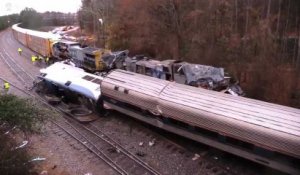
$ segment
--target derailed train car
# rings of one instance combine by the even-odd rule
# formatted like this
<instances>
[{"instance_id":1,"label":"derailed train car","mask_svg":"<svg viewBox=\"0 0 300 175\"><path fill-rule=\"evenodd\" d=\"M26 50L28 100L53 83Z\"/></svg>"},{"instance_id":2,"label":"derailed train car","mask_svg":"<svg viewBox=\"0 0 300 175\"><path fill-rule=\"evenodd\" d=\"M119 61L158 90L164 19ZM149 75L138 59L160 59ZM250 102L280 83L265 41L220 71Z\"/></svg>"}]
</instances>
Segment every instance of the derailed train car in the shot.
<instances>
[{"instance_id":1,"label":"derailed train car","mask_svg":"<svg viewBox=\"0 0 300 175\"><path fill-rule=\"evenodd\" d=\"M299 174L300 144L300 110L293 108L283 106L250 99L242 97L236 97L207 90L179 84L135 73L122 70L114 70L102 79L100 84L101 94L96 103L100 109L104 106L109 109L113 109L147 123L183 136L231 153L273 168L282 171L292 174ZM43 76L45 81L51 82L55 77L49 78L52 71L44 71L47 75ZM67 83L68 79L60 83L62 84ZM88 84L81 84L82 88ZM84 79L84 74L79 78Z\"/></svg>"},{"instance_id":2,"label":"derailed train car","mask_svg":"<svg viewBox=\"0 0 300 175\"><path fill-rule=\"evenodd\" d=\"M14 37L25 46L29 48L34 51L40 55L44 57L51 57L52 55L52 46L53 42L60 39L60 36L58 35L53 34L45 32L36 31L22 28L18 27L18 24L16 24L12 26L12 29Z\"/></svg>"}]
</instances>

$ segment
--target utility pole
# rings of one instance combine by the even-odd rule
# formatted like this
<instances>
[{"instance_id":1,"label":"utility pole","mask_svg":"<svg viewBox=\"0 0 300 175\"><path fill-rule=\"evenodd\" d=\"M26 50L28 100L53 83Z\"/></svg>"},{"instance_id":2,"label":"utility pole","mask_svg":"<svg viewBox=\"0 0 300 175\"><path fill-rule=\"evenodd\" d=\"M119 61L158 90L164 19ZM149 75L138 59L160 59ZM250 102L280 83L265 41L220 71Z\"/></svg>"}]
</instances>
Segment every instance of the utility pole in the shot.
<instances>
[{"instance_id":1,"label":"utility pole","mask_svg":"<svg viewBox=\"0 0 300 175\"><path fill-rule=\"evenodd\" d=\"M101 25L101 32L102 30L101 34L102 32L103 47L105 49L106 48L105 41L105 30L104 21L101 17L99 20L99 21Z\"/></svg>"}]
</instances>

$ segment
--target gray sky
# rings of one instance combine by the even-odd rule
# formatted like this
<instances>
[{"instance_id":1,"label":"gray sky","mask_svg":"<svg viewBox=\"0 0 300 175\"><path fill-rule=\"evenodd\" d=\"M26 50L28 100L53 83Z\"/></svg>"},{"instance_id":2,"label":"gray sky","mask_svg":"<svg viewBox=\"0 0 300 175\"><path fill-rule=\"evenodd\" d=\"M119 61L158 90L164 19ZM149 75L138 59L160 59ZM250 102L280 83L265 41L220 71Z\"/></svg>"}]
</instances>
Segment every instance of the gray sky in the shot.
<instances>
[{"instance_id":1,"label":"gray sky","mask_svg":"<svg viewBox=\"0 0 300 175\"><path fill-rule=\"evenodd\" d=\"M1 16L14 13L18 13L26 7L29 7L33 8L39 12L51 11L68 12L75 12L80 8L81 4L81 0L0 0L0 16Z\"/></svg>"}]
</instances>

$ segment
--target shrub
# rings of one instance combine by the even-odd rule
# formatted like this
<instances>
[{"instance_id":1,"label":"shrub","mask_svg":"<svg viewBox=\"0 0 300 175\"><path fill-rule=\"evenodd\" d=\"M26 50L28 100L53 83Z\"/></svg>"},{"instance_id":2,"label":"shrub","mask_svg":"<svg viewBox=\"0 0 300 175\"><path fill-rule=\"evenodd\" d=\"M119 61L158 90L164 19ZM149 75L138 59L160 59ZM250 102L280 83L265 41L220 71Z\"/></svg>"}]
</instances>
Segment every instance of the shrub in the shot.
<instances>
[{"instance_id":1,"label":"shrub","mask_svg":"<svg viewBox=\"0 0 300 175\"><path fill-rule=\"evenodd\" d=\"M23 131L24 133L38 131L45 118L49 116L50 112L42 108L42 105L36 103L32 100L28 99L23 99L13 95L8 94L6 95L0 95L0 174L13 175L22 175L33 174L33 166L30 160L30 156L27 151L26 147L15 149L21 144L14 138L20 136L19 131ZM17 128L17 130L12 130L12 128ZM6 134L8 130L9 132L11 134ZM11 135L12 131L17 131L12 134Z\"/></svg>"}]
</instances>

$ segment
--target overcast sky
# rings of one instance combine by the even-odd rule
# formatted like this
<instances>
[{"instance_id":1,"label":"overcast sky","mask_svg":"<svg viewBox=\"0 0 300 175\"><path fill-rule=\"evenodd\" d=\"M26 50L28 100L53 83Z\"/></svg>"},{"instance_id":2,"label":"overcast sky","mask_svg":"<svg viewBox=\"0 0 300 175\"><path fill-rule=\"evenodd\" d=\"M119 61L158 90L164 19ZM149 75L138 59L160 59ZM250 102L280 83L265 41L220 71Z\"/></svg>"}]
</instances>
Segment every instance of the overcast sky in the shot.
<instances>
[{"instance_id":1,"label":"overcast sky","mask_svg":"<svg viewBox=\"0 0 300 175\"><path fill-rule=\"evenodd\" d=\"M51 11L68 12L75 12L80 8L81 4L81 0L0 0L0 16L1 16L14 13L18 13L26 7L29 7L33 8L39 12Z\"/></svg>"}]
</instances>

